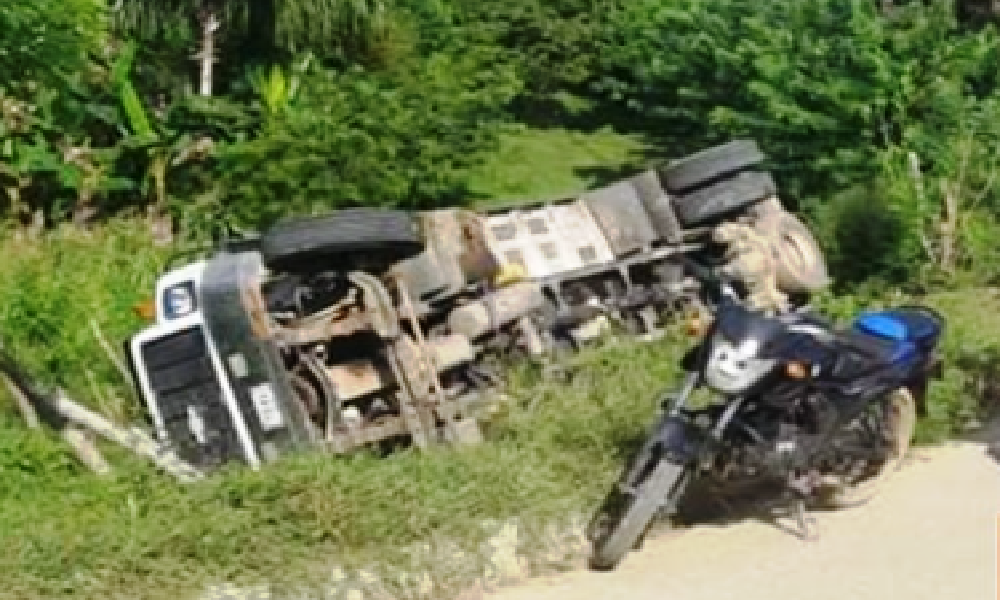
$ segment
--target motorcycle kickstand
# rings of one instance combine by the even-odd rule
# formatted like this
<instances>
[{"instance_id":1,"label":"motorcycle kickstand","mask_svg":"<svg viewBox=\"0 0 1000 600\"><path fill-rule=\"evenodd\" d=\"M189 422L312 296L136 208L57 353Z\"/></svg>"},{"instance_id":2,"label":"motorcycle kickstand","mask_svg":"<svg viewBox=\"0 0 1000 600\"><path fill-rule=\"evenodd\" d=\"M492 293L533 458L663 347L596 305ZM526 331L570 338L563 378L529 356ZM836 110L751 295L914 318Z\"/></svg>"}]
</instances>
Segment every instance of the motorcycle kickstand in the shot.
<instances>
[{"instance_id":1,"label":"motorcycle kickstand","mask_svg":"<svg viewBox=\"0 0 1000 600\"><path fill-rule=\"evenodd\" d=\"M808 542L818 541L819 535L816 525L816 519L808 515L806 511L806 503L804 498L798 497L793 502L793 508L798 528L797 536L800 540Z\"/></svg>"},{"instance_id":2,"label":"motorcycle kickstand","mask_svg":"<svg viewBox=\"0 0 1000 600\"><path fill-rule=\"evenodd\" d=\"M786 493L790 493L791 506L799 531L795 534L803 541L817 541L819 537L816 525L816 519L808 515L806 509L806 502L814 489L815 475L811 473L801 477L791 477L787 484Z\"/></svg>"}]
</instances>

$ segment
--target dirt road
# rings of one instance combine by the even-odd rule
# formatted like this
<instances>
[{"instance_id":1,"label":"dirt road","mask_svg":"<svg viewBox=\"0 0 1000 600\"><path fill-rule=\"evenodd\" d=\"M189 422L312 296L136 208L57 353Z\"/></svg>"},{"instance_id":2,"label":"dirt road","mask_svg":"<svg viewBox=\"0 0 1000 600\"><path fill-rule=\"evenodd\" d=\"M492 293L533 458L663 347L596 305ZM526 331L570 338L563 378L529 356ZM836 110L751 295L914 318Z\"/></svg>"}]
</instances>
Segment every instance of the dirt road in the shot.
<instances>
[{"instance_id":1,"label":"dirt road","mask_svg":"<svg viewBox=\"0 0 1000 600\"><path fill-rule=\"evenodd\" d=\"M869 505L850 510L816 515L820 539L807 543L764 523L749 521L727 526L701 526L667 534L647 542L641 551L631 554L615 572L601 573L582 571L534 581L492 596L493 600L848 600L996 600L995 580L997 567L995 531L997 514L1000 509L1000 466L986 455L982 444L957 443L946 446L912 451L910 461Z\"/></svg>"}]
</instances>

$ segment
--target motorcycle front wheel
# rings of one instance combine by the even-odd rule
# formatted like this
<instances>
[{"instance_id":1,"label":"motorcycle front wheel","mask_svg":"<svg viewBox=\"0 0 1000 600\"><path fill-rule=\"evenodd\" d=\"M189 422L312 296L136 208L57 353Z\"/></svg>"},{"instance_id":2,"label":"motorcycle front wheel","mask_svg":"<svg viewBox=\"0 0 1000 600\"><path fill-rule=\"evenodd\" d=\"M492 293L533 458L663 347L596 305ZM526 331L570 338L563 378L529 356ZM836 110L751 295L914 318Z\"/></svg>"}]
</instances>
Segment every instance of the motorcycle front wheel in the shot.
<instances>
[{"instance_id":1,"label":"motorcycle front wheel","mask_svg":"<svg viewBox=\"0 0 1000 600\"><path fill-rule=\"evenodd\" d=\"M671 462L663 458L657 458L655 463L632 493L615 490L592 522L587 536L591 539L593 550L590 562L591 568L598 570L610 570L615 568L630 550L634 549L664 503L677 503L688 484L691 468Z\"/></svg>"}]
</instances>

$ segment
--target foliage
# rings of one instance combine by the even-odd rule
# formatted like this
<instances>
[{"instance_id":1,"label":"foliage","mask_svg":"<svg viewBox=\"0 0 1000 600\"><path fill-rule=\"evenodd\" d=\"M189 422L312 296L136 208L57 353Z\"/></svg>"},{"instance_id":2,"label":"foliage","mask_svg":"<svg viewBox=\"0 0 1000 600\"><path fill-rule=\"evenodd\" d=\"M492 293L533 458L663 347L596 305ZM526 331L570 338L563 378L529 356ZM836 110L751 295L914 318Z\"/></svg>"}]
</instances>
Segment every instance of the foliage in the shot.
<instances>
[{"instance_id":1,"label":"foliage","mask_svg":"<svg viewBox=\"0 0 1000 600\"><path fill-rule=\"evenodd\" d=\"M11 484L0 488L0 542L7 551L0 558L0 596L23 599L73 597L131 598L139 588L150 600L189 597L222 580L248 585L268 581L277 586L326 586L332 566L380 571L412 563L411 546L422 542L451 543L463 554L419 565L432 571L440 598L448 598L455 589L441 589L441 581L465 587L481 576L484 558L476 553L489 532L484 522L515 517L527 523L551 523L571 514L588 515L616 477L623 457L656 413L656 392L675 383L678 352L689 342L673 336L653 345L619 340L572 357L564 381L546 377L538 367L524 364L512 374L507 399L488 430L489 444L463 451L402 452L390 457L302 454L257 472L234 469L199 485L182 487L152 472L146 464L115 455L116 477L103 481L85 472L56 438L23 429L0 391L0 475ZM110 339L121 339L139 325L127 308L147 291L163 257L143 233L118 225L85 238L68 229L52 235L43 245L7 243L0 318L10 346L34 368L115 417L129 404L129 383L117 373L93 335L89 321L92 317ZM925 298L947 314L950 327L944 350L949 358L945 381L934 385L930 419L922 423L922 440L936 440L967 423L975 414L973 389L993 373L979 357L991 355L1000 307L995 297L977 290ZM843 319L869 307L907 301L875 291L863 298L842 296L823 306ZM410 597L401 591L389 597Z\"/></svg>"},{"instance_id":2,"label":"foliage","mask_svg":"<svg viewBox=\"0 0 1000 600\"><path fill-rule=\"evenodd\" d=\"M544 99L557 92L586 83L598 73L599 59L604 50L604 40L608 24L608 16L624 3L619 0L600 0L596 2L583 0L455 0L454 5L458 21L467 35L466 43L473 45L491 45L503 48L508 58L518 69L519 74L526 84L525 91L529 98Z\"/></svg>"},{"instance_id":3,"label":"foliage","mask_svg":"<svg viewBox=\"0 0 1000 600\"><path fill-rule=\"evenodd\" d=\"M150 294L164 258L164 251L155 249L148 235L133 224L117 221L85 235L70 226L62 227L35 241L14 238L3 241L4 260L0 270L0 338L33 372L42 374L47 384L63 386L73 393L80 393L115 417L134 416L142 413L129 384L102 348L97 337L99 333L119 357L121 343L143 324L133 313L132 306Z\"/></svg>"},{"instance_id":4,"label":"foliage","mask_svg":"<svg viewBox=\"0 0 1000 600\"><path fill-rule=\"evenodd\" d=\"M497 110L517 89L516 79L502 69L484 73L479 57L438 54L416 64L406 76L371 73L358 68L338 73L315 67L295 76L295 87L286 84L280 70L272 70L269 77L258 80L261 87L260 127L252 139L226 146L218 151L219 205L208 208L237 226L259 226L290 212L301 213L352 205L396 206L418 208L464 201L466 170L481 161L483 151L494 147L500 115Z\"/></svg>"},{"instance_id":5,"label":"foliage","mask_svg":"<svg viewBox=\"0 0 1000 600\"><path fill-rule=\"evenodd\" d=\"M119 32L168 48L183 45L194 47L201 38L204 13L209 11L215 13L220 22L220 35L224 46L233 50L251 48L256 50L257 58L281 51L293 54L311 49L327 57L351 60L369 57L394 25L393 3L382 0L297 0L291 1L261 0L250 3L226 0L159 0L152 2L121 0L111 11L112 23Z\"/></svg>"},{"instance_id":6,"label":"foliage","mask_svg":"<svg viewBox=\"0 0 1000 600\"><path fill-rule=\"evenodd\" d=\"M0 27L4 32L4 47L0 54L0 188L2 217L26 219L33 212L56 214L73 205L78 197L112 190L116 183L103 178L102 159L90 147L90 142L106 133L102 113L84 97L92 90L94 74L92 59L103 54L106 40L101 2L95 0L41 1L26 3L8 3L0 8Z\"/></svg>"},{"instance_id":7,"label":"foliage","mask_svg":"<svg viewBox=\"0 0 1000 600\"><path fill-rule=\"evenodd\" d=\"M4 3L0 8L0 28L4 33L4 47L0 55L0 89L30 92L40 86L58 84L63 77L87 67L89 54L100 51L104 33L103 4L100 0L35 0L24 3Z\"/></svg>"},{"instance_id":8,"label":"foliage","mask_svg":"<svg viewBox=\"0 0 1000 600\"><path fill-rule=\"evenodd\" d=\"M948 2L910 3L882 16L876 3L865 0L832 0L761 3L686 1L665 4L653 1L637 1L617 14L606 60L608 71L599 88L610 98L648 117L668 140L687 150L740 135L756 138L766 148L786 194L818 217L815 221L830 245L840 278L878 273L891 279L916 274L920 263L936 257L942 240L936 239L943 185L959 185L960 201L970 201L978 193L992 198L991 159L996 156L991 136L996 88L990 67L999 41L992 30L963 34ZM866 219L879 210L886 228L881 255L835 245L854 224L837 222L836 217L853 218L852 201ZM846 199L842 207L823 207L826 198L852 188L851 197L867 194L873 206ZM923 195L914 192L922 172L925 183ZM917 156L917 172L909 169L910 154Z\"/></svg>"}]
</instances>

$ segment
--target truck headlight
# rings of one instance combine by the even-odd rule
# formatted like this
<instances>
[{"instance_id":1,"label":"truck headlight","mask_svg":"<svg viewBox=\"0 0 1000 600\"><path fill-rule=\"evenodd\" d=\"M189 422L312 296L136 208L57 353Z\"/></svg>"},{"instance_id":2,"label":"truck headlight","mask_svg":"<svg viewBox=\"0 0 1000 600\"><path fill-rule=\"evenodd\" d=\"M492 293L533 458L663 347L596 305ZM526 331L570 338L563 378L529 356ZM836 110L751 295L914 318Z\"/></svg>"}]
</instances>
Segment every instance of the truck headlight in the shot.
<instances>
[{"instance_id":1,"label":"truck headlight","mask_svg":"<svg viewBox=\"0 0 1000 600\"><path fill-rule=\"evenodd\" d=\"M173 319L189 315L197 309L197 304L193 282L188 281L168 288L164 291L164 314L167 319Z\"/></svg>"}]
</instances>

